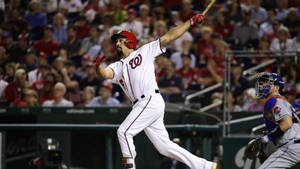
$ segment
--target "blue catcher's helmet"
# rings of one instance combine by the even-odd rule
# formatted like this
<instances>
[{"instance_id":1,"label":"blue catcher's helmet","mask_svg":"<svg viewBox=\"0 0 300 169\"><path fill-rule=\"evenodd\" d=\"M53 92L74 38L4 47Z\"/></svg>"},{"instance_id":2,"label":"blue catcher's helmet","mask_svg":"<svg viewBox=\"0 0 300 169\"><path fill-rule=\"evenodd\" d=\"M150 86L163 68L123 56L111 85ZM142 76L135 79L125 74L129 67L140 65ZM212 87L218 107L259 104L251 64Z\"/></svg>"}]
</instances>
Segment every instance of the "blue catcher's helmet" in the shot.
<instances>
[{"instance_id":1,"label":"blue catcher's helmet","mask_svg":"<svg viewBox=\"0 0 300 169\"><path fill-rule=\"evenodd\" d=\"M284 85L285 85L281 77L274 73L270 73L262 72L257 75L256 90L256 96L259 98L263 98L268 97L269 94L271 89L271 85L275 85L279 86L279 91L283 91Z\"/></svg>"}]
</instances>

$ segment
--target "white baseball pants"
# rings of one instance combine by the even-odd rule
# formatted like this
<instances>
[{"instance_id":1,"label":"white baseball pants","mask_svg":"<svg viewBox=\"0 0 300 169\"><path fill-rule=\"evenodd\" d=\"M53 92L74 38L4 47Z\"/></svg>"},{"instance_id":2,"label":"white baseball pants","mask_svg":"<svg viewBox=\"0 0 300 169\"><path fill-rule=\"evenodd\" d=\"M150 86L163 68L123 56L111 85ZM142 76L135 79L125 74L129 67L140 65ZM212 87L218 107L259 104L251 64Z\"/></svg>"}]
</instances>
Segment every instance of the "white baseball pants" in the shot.
<instances>
[{"instance_id":1,"label":"white baseball pants","mask_svg":"<svg viewBox=\"0 0 300 169\"><path fill-rule=\"evenodd\" d=\"M152 94L152 95L143 99L139 101L134 105L132 110L120 126L117 132L121 148L122 154L124 158L132 158L133 164L136 155L135 147L133 141L133 137L139 133L143 130L159 152L163 155L177 160L184 163L192 169L211 169L213 163L202 158L197 157L181 147L171 141L170 141L168 133L163 123L165 104L163 99L160 94ZM135 164L134 164L134 169L135 169Z\"/></svg>"}]
</instances>

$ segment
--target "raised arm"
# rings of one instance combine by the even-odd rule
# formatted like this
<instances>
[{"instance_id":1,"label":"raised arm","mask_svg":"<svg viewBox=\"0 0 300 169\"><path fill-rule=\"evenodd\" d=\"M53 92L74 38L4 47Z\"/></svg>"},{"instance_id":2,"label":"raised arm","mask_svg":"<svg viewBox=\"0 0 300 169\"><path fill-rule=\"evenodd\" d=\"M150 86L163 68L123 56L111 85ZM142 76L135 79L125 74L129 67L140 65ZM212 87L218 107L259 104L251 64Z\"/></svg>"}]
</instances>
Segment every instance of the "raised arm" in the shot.
<instances>
[{"instance_id":1,"label":"raised arm","mask_svg":"<svg viewBox=\"0 0 300 169\"><path fill-rule=\"evenodd\" d=\"M162 48L166 47L168 44L174 40L175 40L185 33L190 27L195 25L197 24L201 24L204 20L205 16L201 14L198 14L194 16L189 20L184 23L173 28L164 35L161 38L160 36L160 40L161 48Z\"/></svg>"},{"instance_id":2,"label":"raised arm","mask_svg":"<svg viewBox=\"0 0 300 169\"><path fill-rule=\"evenodd\" d=\"M96 73L98 77L102 80L108 79L112 79L114 77L114 73L112 69L108 68L103 68L103 66L101 66L102 61L106 58L104 57L101 58L100 56L97 56L95 60L94 65L96 68Z\"/></svg>"}]
</instances>

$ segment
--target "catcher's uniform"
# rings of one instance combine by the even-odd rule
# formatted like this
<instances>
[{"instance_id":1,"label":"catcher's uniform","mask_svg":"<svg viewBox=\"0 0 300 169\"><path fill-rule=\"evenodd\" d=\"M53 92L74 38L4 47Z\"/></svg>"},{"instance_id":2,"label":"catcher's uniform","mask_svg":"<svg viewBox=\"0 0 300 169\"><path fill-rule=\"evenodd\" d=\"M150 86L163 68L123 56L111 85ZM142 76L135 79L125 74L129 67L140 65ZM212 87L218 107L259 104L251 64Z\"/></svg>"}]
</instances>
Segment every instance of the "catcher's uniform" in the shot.
<instances>
[{"instance_id":1,"label":"catcher's uniform","mask_svg":"<svg viewBox=\"0 0 300 169\"><path fill-rule=\"evenodd\" d=\"M146 44L133 52L127 57L108 66L114 71L113 82L119 84L133 104L133 109L124 121L123 121L118 130L118 136L123 156L134 160L136 156L135 147L133 141L133 137L144 130L147 136L158 150L162 154L173 159L175 159L187 165L192 169L211 169L213 164L214 163L198 157L192 154L171 141L170 140L166 129L163 122L165 105L163 98L159 93L158 86L156 81L154 63L155 57L163 53L166 49L161 49L159 40L157 40Z\"/></svg>"},{"instance_id":2,"label":"catcher's uniform","mask_svg":"<svg viewBox=\"0 0 300 169\"><path fill-rule=\"evenodd\" d=\"M276 141L277 150L269 156L265 162L261 165L260 169L269 169L288 168L300 162L300 126L298 122L298 118L296 114L295 110L291 104L287 101L285 97L278 95L274 95L268 97L265 102L264 109L264 120L268 131L270 132L275 129L278 125L278 121L280 121L284 116L289 116L293 119L296 119L291 128L285 132L281 138ZM271 140L274 142L275 140Z\"/></svg>"}]
</instances>

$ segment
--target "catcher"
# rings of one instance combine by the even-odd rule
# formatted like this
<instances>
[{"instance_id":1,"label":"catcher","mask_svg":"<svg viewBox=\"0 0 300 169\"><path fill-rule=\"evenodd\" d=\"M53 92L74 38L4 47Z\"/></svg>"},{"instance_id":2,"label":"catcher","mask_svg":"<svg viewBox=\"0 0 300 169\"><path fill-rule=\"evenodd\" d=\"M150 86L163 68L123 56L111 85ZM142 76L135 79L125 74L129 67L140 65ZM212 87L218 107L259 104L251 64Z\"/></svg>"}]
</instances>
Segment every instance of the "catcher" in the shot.
<instances>
[{"instance_id":1,"label":"catcher","mask_svg":"<svg viewBox=\"0 0 300 169\"><path fill-rule=\"evenodd\" d=\"M260 138L250 141L245 151L245 157L252 159L259 158L262 164L259 169L276 169L289 168L297 164L300 160L300 121L292 105L287 101L285 97L281 95L283 93L284 83L281 77L274 73L267 73L263 72L258 74L257 78L256 87L256 93L257 97L267 99L265 100L264 111L263 116L268 133L264 136ZM273 149L269 147L275 147L274 152L268 150Z\"/></svg>"}]
</instances>

